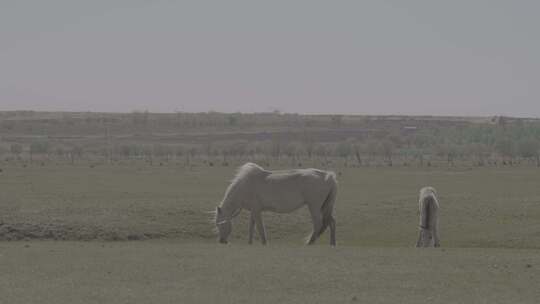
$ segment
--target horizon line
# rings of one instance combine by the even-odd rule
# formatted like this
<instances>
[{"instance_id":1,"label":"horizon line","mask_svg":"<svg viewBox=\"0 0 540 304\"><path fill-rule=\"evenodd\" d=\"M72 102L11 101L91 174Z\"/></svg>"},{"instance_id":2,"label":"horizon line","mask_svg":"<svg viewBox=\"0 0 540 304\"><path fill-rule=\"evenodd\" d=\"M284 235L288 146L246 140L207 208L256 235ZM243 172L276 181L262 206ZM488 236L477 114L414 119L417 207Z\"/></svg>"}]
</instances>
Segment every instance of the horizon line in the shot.
<instances>
[{"instance_id":1,"label":"horizon line","mask_svg":"<svg viewBox=\"0 0 540 304\"><path fill-rule=\"evenodd\" d=\"M233 115L231 114L253 114L269 114L290 115L313 116L354 116L375 117L379 116L386 117L430 117L453 118L487 118L500 117L526 119L540 119L540 117L498 114L488 115L466 115L444 114L406 114L388 113L384 114L362 113L342 113L336 112L332 113L328 112L315 112L311 113L307 112L303 113L295 112L289 112L277 110L269 111L233 111L229 112L212 110L204 111L172 111L168 112L158 111L151 111L147 109L143 110L136 109L128 111L96 111L90 110L86 111L76 110L57 110L59 111L49 110L17 109L13 110L4 110L0 109L0 113L13 112L24 112L47 113L82 113L105 114L121 114L144 113L146 112L150 114L176 114L180 113L189 114L209 114L211 113Z\"/></svg>"}]
</instances>

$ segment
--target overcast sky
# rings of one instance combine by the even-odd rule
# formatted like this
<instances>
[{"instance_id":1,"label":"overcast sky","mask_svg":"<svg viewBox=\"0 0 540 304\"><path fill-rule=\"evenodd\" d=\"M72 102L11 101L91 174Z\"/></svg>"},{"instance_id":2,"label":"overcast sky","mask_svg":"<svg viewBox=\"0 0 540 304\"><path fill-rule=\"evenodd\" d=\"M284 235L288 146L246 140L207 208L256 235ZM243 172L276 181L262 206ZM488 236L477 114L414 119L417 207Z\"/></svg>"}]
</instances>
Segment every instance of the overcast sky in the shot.
<instances>
[{"instance_id":1,"label":"overcast sky","mask_svg":"<svg viewBox=\"0 0 540 304\"><path fill-rule=\"evenodd\" d=\"M57 111L119 111L148 110L152 112L196 111L256 112L276 110L303 113L478 115L540 116L540 1L461 0L389 1L294 1L229 1L49 0L0 0L0 110L27 109Z\"/></svg>"}]
</instances>

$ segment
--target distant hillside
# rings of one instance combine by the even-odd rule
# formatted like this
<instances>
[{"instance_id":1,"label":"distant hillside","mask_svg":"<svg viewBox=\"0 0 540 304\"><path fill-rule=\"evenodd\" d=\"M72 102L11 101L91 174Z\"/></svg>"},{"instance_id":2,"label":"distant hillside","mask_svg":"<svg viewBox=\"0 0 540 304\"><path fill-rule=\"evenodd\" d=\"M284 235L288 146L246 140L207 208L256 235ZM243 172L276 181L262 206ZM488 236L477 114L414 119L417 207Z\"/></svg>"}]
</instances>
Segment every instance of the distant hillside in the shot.
<instances>
[{"instance_id":1,"label":"distant hillside","mask_svg":"<svg viewBox=\"0 0 540 304\"><path fill-rule=\"evenodd\" d=\"M363 165L367 163L407 163L424 163L424 159L453 163L458 160L479 164L492 163L510 163L537 158L540 142L540 120L536 119L495 116L491 117L411 116L388 115L384 116L354 115L304 115L274 112L266 113L158 113L140 112L120 113L10 111L0 113L0 154L6 159L32 159L46 156L46 159L67 159L73 162L78 158L107 159L139 159L158 158L168 160L179 157L208 160L218 158L225 162L231 158L240 161L250 158L278 159L289 158L293 159L334 158Z\"/></svg>"}]
</instances>

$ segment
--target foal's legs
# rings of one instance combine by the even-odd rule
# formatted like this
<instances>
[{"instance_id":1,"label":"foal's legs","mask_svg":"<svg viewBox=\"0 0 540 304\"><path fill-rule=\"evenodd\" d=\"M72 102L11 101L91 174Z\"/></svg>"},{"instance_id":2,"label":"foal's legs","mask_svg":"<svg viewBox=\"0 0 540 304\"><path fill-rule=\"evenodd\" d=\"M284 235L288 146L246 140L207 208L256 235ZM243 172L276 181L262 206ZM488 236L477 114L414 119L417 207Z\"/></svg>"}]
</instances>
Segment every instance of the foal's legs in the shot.
<instances>
[{"instance_id":1,"label":"foal's legs","mask_svg":"<svg viewBox=\"0 0 540 304\"><path fill-rule=\"evenodd\" d=\"M421 228L419 232L419 236L416 247L424 248L425 247L430 247L431 239L431 235L430 230L423 228Z\"/></svg>"},{"instance_id":2,"label":"foal's legs","mask_svg":"<svg viewBox=\"0 0 540 304\"><path fill-rule=\"evenodd\" d=\"M267 237L263 221L262 220L261 212L259 211L252 211L252 214L254 218L254 220L257 226L257 229L259 233L261 240L262 244L265 245L266 245L267 241Z\"/></svg>"},{"instance_id":3,"label":"foal's legs","mask_svg":"<svg viewBox=\"0 0 540 304\"><path fill-rule=\"evenodd\" d=\"M322 220L322 216L320 208L309 205L309 210L311 215L313 226L313 230L311 235L307 243L309 245L313 245L316 240L319 236L319 234L322 228L323 223Z\"/></svg>"},{"instance_id":4,"label":"foal's legs","mask_svg":"<svg viewBox=\"0 0 540 304\"><path fill-rule=\"evenodd\" d=\"M250 216L249 225L249 236L248 243L251 244L252 244L253 240L253 236L255 227L255 222L254 215L253 211Z\"/></svg>"},{"instance_id":5,"label":"foal's legs","mask_svg":"<svg viewBox=\"0 0 540 304\"><path fill-rule=\"evenodd\" d=\"M440 238L438 229L437 225L435 225L433 230L434 242L434 247L440 247Z\"/></svg>"},{"instance_id":6,"label":"foal's legs","mask_svg":"<svg viewBox=\"0 0 540 304\"><path fill-rule=\"evenodd\" d=\"M424 247L422 245L422 230L419 231L418 239L416 244L416 248Z\"/></svg>"},{"instance_id":7,"label":"foal's legs","mask_svg":"<svg viewBox=\"0 0 540 304\"><path fill-rule=\"evenodd\" d=\"M434 245L434 239L433 241L434 236L434 232L430 229L422 229L424 228L420 229L419 236L416 247L433 247ZM434 246L437 247L439 246Z\"/></svg>"},{"instance_id":8,"label":"foal's legs","mask_svg":"<svg viewBox=\"0 0 540 304\"><path fill-rule=\"evenodd\" d=\"M335 236L336 229L336 225L335 220L333 216L330 216L330 220L329 224L330 230L330 245L332 246L336 246L336 234Z\"/></svg>"}]
</instances>

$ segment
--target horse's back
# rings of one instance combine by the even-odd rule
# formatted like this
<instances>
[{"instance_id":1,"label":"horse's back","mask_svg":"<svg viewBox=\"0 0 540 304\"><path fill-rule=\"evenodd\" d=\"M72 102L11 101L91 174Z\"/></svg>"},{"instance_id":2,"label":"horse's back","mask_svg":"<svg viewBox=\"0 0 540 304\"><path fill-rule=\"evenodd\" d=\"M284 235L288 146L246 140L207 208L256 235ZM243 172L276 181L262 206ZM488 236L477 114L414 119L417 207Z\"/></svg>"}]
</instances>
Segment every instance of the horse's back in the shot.
<instances>
[{"instance_id":1,"label":"horse's back","mask_svg":"<svg viewBox=\"0 0 540 304\"><path fill-rule=\"evenodd\" d=\"M330 171L326 171L318 169L309 168L307 169L293 169L289 170L269 171L271 173L264 177L266 181L272 183L291 183L298 182L306 184L322 184L327 182L330 178L335 180L335 174Z\"/></svg>"},{"instance_id":2,"label":"horse's back","mask_svg":"<svg viewBox=\"0 0 540 304\"><path fill-rule=\"evenodd\" d=\"M252 202L247 202L248 205L254 204L260 204L263 210L268 210L281 213L286 213L296 209L307 203L316 201L322 203L334 186L332 182L328 182L328 172L316 169L292 169L290 170L283 170L269 171L264 175L260 175L249 180L247 187L252 192L258 203Z\"/></svg>"},{"instance_id":3,"label":"horse's back","mask_svg":"<svg viewBox=\"0 0 540 304\"><path fill-rule=\"evenodd\" d=\"M313 197L319 197L327 193L335 186L335 176L332 172L316 169L309 168L307 169L298 169L278 171L270 171L271 173L265 177L265 185L276 190L287 190L292 193L296 193L306 199L313 199Z\"/></svg>"}]
</instances>

